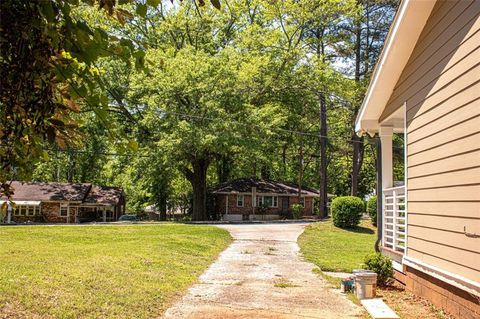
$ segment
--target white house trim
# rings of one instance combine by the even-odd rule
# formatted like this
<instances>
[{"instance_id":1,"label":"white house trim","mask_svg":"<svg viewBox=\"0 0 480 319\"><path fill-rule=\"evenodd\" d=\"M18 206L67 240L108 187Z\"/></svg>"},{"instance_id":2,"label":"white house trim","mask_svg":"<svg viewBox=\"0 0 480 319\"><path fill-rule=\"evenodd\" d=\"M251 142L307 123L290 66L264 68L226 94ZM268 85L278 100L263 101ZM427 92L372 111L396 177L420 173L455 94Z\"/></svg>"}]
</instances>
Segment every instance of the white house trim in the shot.
<instances>
[{"instance_id":1,"label":"white house trim","mask_svg":"<svg viewBox=\"0 0 480 319\"><path fill-rule=\"evenodd\" d=\"M461 289L477 297L480 297L480 283L473 281L458 275L441 269L418 260L409 256L404 255L402 261L403 265L411 267L447 283L451 285Z\"/></svg>"},{"instance_id":2,"label":"white house trim","mask_svg":"<svg viewBox=\"0 0 480 319\"><path fill-rule=\"evenodd\" d=\"M405 66L431 13L436 0L403 0L400 5L398 11L388 35L378 63L377 63L364 100L357 116L355 128L357 134L362 135L365 133L373 134L378 131L379 125L378 121Z\"/></svg>"},{"instance_id":3,"label":"white house trim","mask_svg":"<svg viewBox=\"0 0 480 319\"><path fill-rule=\"evenodd\" d=\"M404 122L403 126L404 130L403 129L404 137L404 174L405 197L405 207L404 205L405 213L405 249L404 254L408 256L408 217L409 219L408 212L408 160L407 147L408 143L407 120L407 104L405 101L403 106L404 112Z\"/></svg>"},{"instance_id":4,"label":"white house trim","mask_svg":"<svg viewBox=\"0 0 480 319\"><path fill-rule=\"evenodd\" d=\"M244 207L245 205L245 195L243 194L237 194L236 199L236 207ZM239 205L239 200L241 197L241 205Z\"/></svg>"},{"instance_id":5,"label":"white house trim","mask_svg":"<svg viewBox=\"0 0 480 319\"><path fill-rule=\"evenodd\" d=\"M393 128L390 126L380 126L379 133L381 141L381 153L382 173L381 171L382 177L382 189L389 188L393 186Z\"/></svg>"},{"instance_id":6,"label":"white house trim","mask_svg":"<svg viewBox=\"0 0 480 319\"><path fill-rule=\"evenodd\" d=\"M19 200L12 200L11 202L15 204L16 205L24 205L39 206L41 203L41 201L37 201ZM1 205L7 201L4 200L0 200L0 205Z\"/></svg>"}]
</instances>

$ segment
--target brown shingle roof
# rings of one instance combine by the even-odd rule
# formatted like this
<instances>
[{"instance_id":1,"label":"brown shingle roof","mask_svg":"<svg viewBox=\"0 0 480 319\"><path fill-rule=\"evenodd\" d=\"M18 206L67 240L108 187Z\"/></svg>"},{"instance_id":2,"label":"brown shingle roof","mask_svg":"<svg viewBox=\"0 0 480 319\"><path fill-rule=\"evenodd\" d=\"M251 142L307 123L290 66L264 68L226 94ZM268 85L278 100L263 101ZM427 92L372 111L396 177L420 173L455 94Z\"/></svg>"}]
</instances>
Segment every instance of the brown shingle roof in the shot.
<instances>
[{"instance_id":1,"label":"brown shingle roof","mask_svg":"<svg viewBox=\"0 0 480 319\"><path fill-rule=\"evenodd\" d=\"M83 183L31 182L25 182L13 181L11 185L14 189L14 193L12 197L13 201L58 201L81 202L96 204L117 204L123 195L123 189L115 187L97 186L87 183ZM0 199L5 200L5 197L0 197Z\"/></svg>"},{"instance_id":2,"label":"brown shingle roof","mask_svg":"<svg viewBox=\"0 0 480 319\"><path fill-rule=\"evenodd\" d=\"M290 195L294 195L298 194L298 187L295 183L285 182L280 182L262 179L252 178L241 178L232 181L221 184L216 187L211 191L214 193L242 193L251 192L252 187L256 187L256 193L272 193ZM315 189L307 187L302 187L302 195L307 196L319 196L319 191Z\"/></svg>"},{"instance_id":3,"label":"brown shingle roof","mask_svg":"<svg viewBox=\"0 0 480 319\"><path fill-rule=\"evenodd\" d=\"M84 183L60 183L52 182L54 183L34 182L25 182L13 181L11 185L14 190L13 200L53 201L77 201L81 202L86 196L92 184Z\"/></svg>"},{"instance_id":4,"label":"brown shingle roof","mask_svg":"<svg viewBox=\"0 0 480 319\"><path fill-rule=\"evenodd\" d=\"M111 204L118 204L120 200L123 195L123 189L115 187L99 186L92 186L90 191L84 201L84 202L88 203Z\"/></svg>"}]
</instances>

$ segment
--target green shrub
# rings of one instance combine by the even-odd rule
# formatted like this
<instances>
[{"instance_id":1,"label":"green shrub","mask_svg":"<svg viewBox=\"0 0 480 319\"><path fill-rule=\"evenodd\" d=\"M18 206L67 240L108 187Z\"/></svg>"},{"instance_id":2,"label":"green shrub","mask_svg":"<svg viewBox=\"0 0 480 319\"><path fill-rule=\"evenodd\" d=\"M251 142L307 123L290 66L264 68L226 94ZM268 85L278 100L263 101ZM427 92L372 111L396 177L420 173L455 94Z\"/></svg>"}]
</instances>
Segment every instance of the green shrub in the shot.
<instances>
[{"instance_id":1,"label":"green shrub","mask_svg":"<svg viewBox=\"0 0 480 319\"><path fill-rule=\"evenodd\" d=\"M377 196L373 196L368 199L366 208L367 212L369 215L374 226L375 225L376 227L377 223Z\"/></svg>"},{"instance_id":2,"label":"green shrub","mask_svg":"<svg viewBox=\"0 0 480 319\"><path fill-rule=\"evenodd\" d=\"M302 217L303 213L303 211L304 207L300 204L293 204L291 208L292 212L293 219L298 219Z\"/></svg>"},{"instance_id":3,"label":"green shrub","mask_svg":"<svg viewBox=\"0 0 480 319\"><path fill-rule=\"evenodd\" d=\"M393 277L393 270L392 263L390 258L379 253L374 253L376 254L371 254L366 256L364 262L366 269L373 271L377 274L377 284L380 286L385 286L389 280L389 279Z\"/></svg>"},{"instance_id":4,"label":"green shrub","mask_svg":"<svg viewBox=\"0 0 480 319\"><path fill-rule=\"evenodd\" d=\"M358 225L362 216L365 211L365 205L363 200L357 197L351 196L344 196L342 197L338 197L334 199L331 205L331 209L333 220L334 225L338 227L345 228L352 228Z\"/></svg>"}]
</instances>

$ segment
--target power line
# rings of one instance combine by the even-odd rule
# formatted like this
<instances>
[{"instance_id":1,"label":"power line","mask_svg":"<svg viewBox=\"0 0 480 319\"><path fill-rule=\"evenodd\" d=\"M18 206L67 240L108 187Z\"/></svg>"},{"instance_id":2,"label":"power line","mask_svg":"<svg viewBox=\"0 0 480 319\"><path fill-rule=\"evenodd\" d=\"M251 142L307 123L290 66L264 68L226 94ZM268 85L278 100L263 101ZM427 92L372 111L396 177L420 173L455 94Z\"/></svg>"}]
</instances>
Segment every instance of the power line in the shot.
<instances>
[{"instance_id":1,"label":"power line","mask_svg":"<svg viewBox=\"0 0 480 319\"><path fill-rule=\"evenodd\" d=\"M322 135L319 133L307 132L277 127L268 127L269 130L290 133L305 136L310 136L319 138L323 138L329 140L335 140L344 142L349 143L359 143L363 144L366 142L363 140L357 140L347 139L340 137L328 136ZM171 115L183 118L201 120L218 121L221 119L215 118L188 114L180 112L176 112L163 110L158 110L161 112L160 116L167 115ZM144 158L150 158L154 155L145 155L134 153L127 154L115 152L95 152L95 154L107 156L132 157L132 156ZM70 152L80 154L92 154L92 152L85 151L74 149L70 149L66 150L58 149L46 148L43 150L49 151L62 152L66 153ZM250 129L259 129L257 128L265 129L261 125L257 125L252 123L248 124L240 121L231 119L230 121L238 125L243 126ZM393 146L394 149L403 150L403 147L399 147Z\"/></svg>"},{"instance_id":2,"label":"power line","mask_svg":"<svg viewBox=\"0 0 480 319\"><path fill-rule=\"evenodd\" d=\"M341 137L329 136L322 135L319 133L306 132L276 127L270 127L267 129L291 133L299 135L310 136L327 139L328 140L335 140L342 141L348 143L358 143L363 144L366 142L363 140L358 140L346 139ZM160 110L161 113L166 114L173 115L186 118L195 119L217 121L220 119L203 116L193 115L184 113ZM253 124L249 124L235 120L229 120L232 122L250 129L255 128L262 128L262 126ZM399 147L393 146L394 149L403 150L403 147Z\"/></svg>"},{"instance_id":3,"label":"power line","mask_svg":"<svg viewBox=\"0 0 480 319\"><path fill-rule=\"evenodd\" d=\"M319 138L323 138L329 140L335 140L344 142L349 143L359 143L363 144L366 142L363 140L358 140L346 139L341 137L327 136L322 135L319 133L307 132L277 127L268 127L269 130L289 133L306 136L310 136ZM163 110L159 110L161 116L167 115L171 115L183 118L200 120L217 121L221 120L221 119L204 116L194 115L178 112L169 111ZM94 154L109 156L132 157L132 156L144 158L150 158L154 155L144 155L136 153L132 153L128 154L111 152L97 152ZM251 129L259 129L257 128L265 129L261 125L257 125L252 123L247 123L236 120L231 119L230 121L238 125ZM85 151L72 149L67 150L55 149L45 149L50 151L65 152L71 152L81 154L92 154L92 152ZM403 150L403 147L397 147L393 146L393 148Z\"/></svg>"},{"instance_id":4,"label":"power line","mask_svg":"<svg viewBox=\"0 0 480 319\"><path fill-rule=\"evenodd\" d=\"M70 153L84 154L88 155L95 154L109 156L116 156L133 157L131 156L146 158L150 158L154 156L152 155L143 155L136 153L125 154L121 153L109 152L93 152L85 151L74 149L60 149L46 148L43 150L55 152L67 153L72 152Z\"/></svg>"},{"instance_id":5,"label":"power line","mask_svg":"<svg viewBox=\"0 0 480 319\"><path fill-rule=\"evenodd\" d=\"M347 139L340 137L335 137L322 135L319 133L307 132L295 130L287 129L276 127L268 127L268 129L276 131L280 131L300 135L309 136L327 139L332 140L336 140L343 141L349 143L364 143L364 140L355 140ZM194 119L216 121L220 119L203 116L193 115L184 113L161 110L159 111L163 114L172 115L185 118ZM263 128L262 126L253 124L249 124L235 120L229 120L232 122L239 125L252 129Z\"/></svg>"}]
</instances>

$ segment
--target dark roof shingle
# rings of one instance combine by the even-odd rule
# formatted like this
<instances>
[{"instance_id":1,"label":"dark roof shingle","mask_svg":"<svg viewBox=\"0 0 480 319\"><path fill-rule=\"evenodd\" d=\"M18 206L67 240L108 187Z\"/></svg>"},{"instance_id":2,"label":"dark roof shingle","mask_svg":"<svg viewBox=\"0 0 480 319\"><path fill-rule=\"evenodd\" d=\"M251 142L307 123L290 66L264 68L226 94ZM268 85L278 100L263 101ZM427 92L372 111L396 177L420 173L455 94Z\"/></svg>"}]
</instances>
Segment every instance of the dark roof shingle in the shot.
<instances>
[{"instance_id":1,"label":"dark roof shingle","mask_svg":"<svg viewBox=\"0 0 480 319\"><path fill-rule=\"evenodd\" d=\"M116 187L98 186L87 183L73 183L43 182L25 182L13 181L11 185L14 190L14 193L12 197L13 201L56 201L79 202L97 204L118 204L123 194L123 189ZM4 200L6 199L3 195L0 199Z\"/></svg>"},{"instance_id":2,"label":"dark roof shingle","mask_svg":"<svg viewBox=\"0 0 480 319\"><path fill-rule=\"evenodd\" d=\"M256 193L272 193L289 195L293 195L298 194L298 188L297 184L289 182L280 182L263 179L251 178L241 178L232 181L220 184L211 190L214 193L242 193L251 192L252 187L256 187ZM319 191L315 189L307 187L302 187L302 195L307 196L319 196Z\"/></svg>"},{"instance_id":3,"label":"dark roof shingle","mask_svg":"<svg viewBox=\"0 0 480 319\"><path fill-rule=\"evenodd\" d=\"M120 200L123 195L123 190L117 187L97 186L93 185L91 189L84 201L84 202L88 203L109 204L118 204Z\"/></svg>"},{"instance_id":4,"label":"dark roof shingle","mask_svg":"<svg viewBox=\"0 0 480 319\"><path fill-rule=\"evenodd\" d=\"M84 183L61 183L53 182L49 183L41 182L25 182L13 181L11 185L14 189L13 200L22 200L45 201L77 201L81 202L86 196L92 184Z\"/></svg>"}]
</instances>

